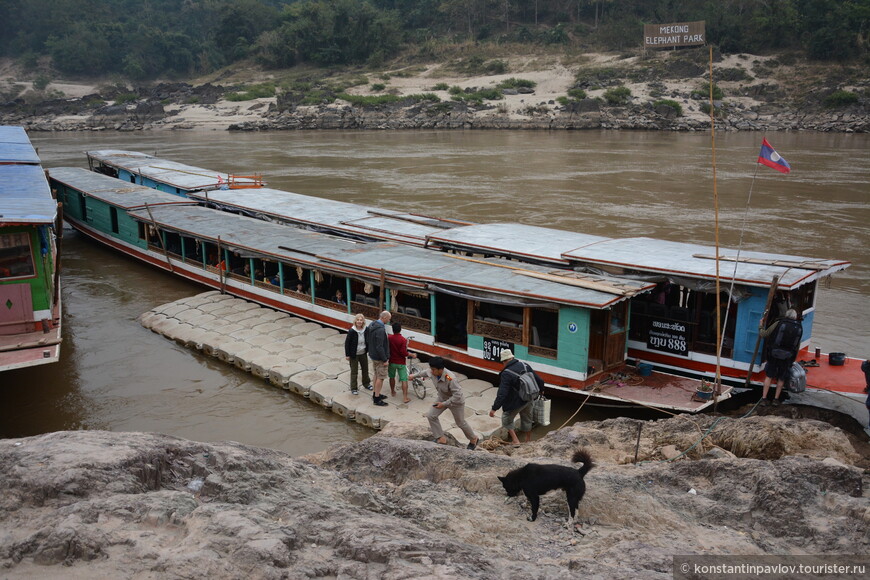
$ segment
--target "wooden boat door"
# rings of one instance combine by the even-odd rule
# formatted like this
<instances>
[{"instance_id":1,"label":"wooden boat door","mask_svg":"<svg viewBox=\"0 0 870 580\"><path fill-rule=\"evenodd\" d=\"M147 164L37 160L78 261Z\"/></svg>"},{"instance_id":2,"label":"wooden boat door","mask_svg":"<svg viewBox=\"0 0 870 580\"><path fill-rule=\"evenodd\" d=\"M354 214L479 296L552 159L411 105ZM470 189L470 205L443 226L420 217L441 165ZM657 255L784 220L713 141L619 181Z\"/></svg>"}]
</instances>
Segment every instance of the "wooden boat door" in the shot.
<instances>
[{"instance_id":1,"label":"wooden boat door","mask_svg":"<svg viewBox=\"0 0 870 580\"><path fill-rule=\"evenodd\" d=\"M9 335L29 332L32 327L33 311L31 289L28 283L4 285L0 286L0 334Z\"/></svg>"},{"instance_id":2,"label":"wooden boat door","mask_svg":"<svg viewBox=\"0 0 870 580\"><path fill-rule=\"evenodd\" d=\"M607 310L591 310L590 330L589 367L595 367L596 371L609 369L624 363L626 348L626 322L627 302L624 301Z\"/></svg>"}]
</instances>

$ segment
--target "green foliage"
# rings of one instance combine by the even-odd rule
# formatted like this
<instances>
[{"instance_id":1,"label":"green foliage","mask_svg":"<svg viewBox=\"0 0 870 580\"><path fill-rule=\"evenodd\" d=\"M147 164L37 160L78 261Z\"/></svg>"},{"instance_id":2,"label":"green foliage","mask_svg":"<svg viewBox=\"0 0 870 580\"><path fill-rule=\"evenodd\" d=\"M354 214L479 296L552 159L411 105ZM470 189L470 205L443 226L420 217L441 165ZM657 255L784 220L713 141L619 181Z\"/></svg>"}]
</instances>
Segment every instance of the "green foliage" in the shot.
<instances>
[{"instance_id":1,"label":"green foliage","mask_svg":"<svg viewBox=\"0 0 870 580\"><path fill-rule=\"evenodd\" d=\"M370 88L372 92L381 92L385 90L385 84L381 83L375 83L371 84Z\"/></svg>"},{"instance_id":2,"label":"green foliage","mask_svg":"<svg viewBox=\"0 0 870 580\"><path fill-rule=\"evenodd\" d=\"M694 89L693 89L690 95L693 99L697 99L701 100L710 98L710 89L709 85L703 85ZM712 96L713 100L722 100L725 96L723 91L714 83L712 89Z\"/></svg>"},{"instance_id":3,"label":"green foliage","mask_svg":"<svg viewBox=\"0 0 870 580\"><path fill-rule=\"evenodd\" d=\"M449 89L449 87L447 83L438 83L432 87L432 90L441 90L445 91Z\"/></svg>"},{"instance_id":4,"label":"green foliage","mask_svg":"<svg viewBox=\"0 0 870 580\"><path fill-rule=\"evenodd\" d=\"M505 80L498 84L496 88L502 89L529 88L535 88L537 85L537 83L533 81L524 79L517 79L512 77Z\"/></svg>"},{"instance_id":5,"label":"green foliage","mask_svg":"<svg viewBox=\"0 0 870 580\"><path fill-rule=\"evenodd\" d=\"M226 99L234 102L247 101L259 98L265 98L274 97L276 93L275 85L271 83L261 83L263 84L251 85L240 92L230 93L225 96Z\"/></svg>"},{"instance_id":6,"label":"green foliage","mask_svg":"<svg viewBox=\"0 0 870 580\"><path fill-rule=\"evenodd\" d=\"M44 74L40 74L33 80L32 84L33 88L38 91L44 91L51 82L51 78Z\"/></svg>"},{"instance_id":7,"label":"green foliage","mask_svg":"<svg viewBox=\"0 0 870 580\"><path fill-rule=\"evenodd\" d=\"M450 87L448 92L452 95L458 95L463 93L464 92L462 88L456 85Z\"/></svg>"},{"instance_id":8,"label":"green foliage","mask_svg":"<svg viewBox=\"0 0 870 580\"><path fill-rule=\"evenodd\" d=\"M572 88L567 91L567 95L572 99L577 100L582 100L587 98L587 93L582 89L576 88Z\"/></svg>"},{"instance_id":9,"label":"green foliage","mask_svg":"<svg viewBox=\"0 0 870 580\"><path fill-rule=\"evenodd\" d=\"M827 96L824 100L824 105L829 108L840 108L847 107L858 102L859 98L857 94L853 92L842 90L838 90Z\"/></svg>"},{"instance_id":10,"label":"green foliage","mask_svg":"<svg viewBox=\"0 0 870 580\"><path fill-rule=\"evenodd\" d=\"M431 93L417 94L404 96L392 95L377 95L369 96L353 95L346 93L340 93L336 97L346 101L353 105L363 107L371 107L402 102L406 102L413 103L427 101L435 103L439 103L441 100L438 96Z\"/></svg>"},{"instance_id":11,"label":"green foliage","mask_svg":"<svg viewBox=\"0 0 870 580\"><path fill-rule=\"evenodd\" d=\"M663 100L658 100L653 103L653 107L666 106L672 108L676 112L677 116L682 116L683 112L681 104L676 101L667 99L661 99Z\"/></svg>"},{"instance_id":12,"label":"green foliage","mask_svg":"<svg viewBox=\"0 0 870 580\"><path fill-rule=\"evenodd\" d=\"M606 102L611 106L626 105L631 95L631 91L626 87L620 86L612 89L608 89L603 96Z\"/></svg>"},{"instance_id":13,"label":"green foliage","mask_svg":"<svg viewBox=\"0 0 870 580\"><path fill-rule=\"evenodd\" d=\"M135 102L139 97L139 95L135 93L129 92L127 93L122 93L116 96L114 100L116 104L123 104Z\"/></svg>"},{"instance_id":14,"label":"green foliage","mask_svg":"<svg viewBox=\"0 0 870 580\"><path fill-rule=\"evenodd\" d=\"M445 0L205 0L5 0L0 3L0 57L14 58L27 70L37 70L42 57L51 56L51 67L60 73L87 76L120 74L139 79L200 74L249 58L266 67L279 68L305 63L321 66L365 64L377 68L390 61L403 45L410 44L420 57L441 57L440 47L450 43L473 43L483 55L489 47L512 43L569 45L586 50L635 51L643 23L706 20L707 42L726 53L768 54L772 51L783 51L824 61L865 62L870 54L870 7L867 0L778 0L774 3L739 0L652 0L619 2L544 0L534 2ZM478 55L461 60L461 72L472 74L507 74L507 62ZM602 78L582 86L613 86ZM744 75L735 69L727 74Z\"/></svg>"},{"instance_id":15,"label":"green foliage","mask_svg":"<svg viewBox=\"0 0 870 580\"><path fill-rule=\"evenodd\" d=\"M452 93L451 99L455 101L462 101L480 104L485 100L502 100L504 97L500 89L492 89L484 89L472 92Z\"/></svg>"}]
</instances>

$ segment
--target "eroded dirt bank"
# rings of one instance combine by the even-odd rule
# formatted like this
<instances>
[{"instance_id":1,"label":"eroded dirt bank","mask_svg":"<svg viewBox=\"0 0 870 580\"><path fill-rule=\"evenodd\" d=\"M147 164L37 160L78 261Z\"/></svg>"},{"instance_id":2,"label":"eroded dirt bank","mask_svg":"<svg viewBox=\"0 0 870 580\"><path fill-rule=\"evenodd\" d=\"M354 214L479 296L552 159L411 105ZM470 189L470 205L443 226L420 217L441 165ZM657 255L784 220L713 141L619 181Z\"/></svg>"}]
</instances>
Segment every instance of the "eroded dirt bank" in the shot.
<instances>
[{"instance_id":1,"label":"eroded dirt bank","mask_svg":"<svg viewBox=\"0 0 870 580\"><path fill-rule=\"evenodd\" d=\"M710 439L676 462L660 462L662 449L669 444L682 451L717 419L710 417L677 418L643 423L639 465L620 464L634 455L638 422L627 418L580 424L559 430L526 447L468 450L430 443L427 432L397 424L361 443L335 446L322 453L300 458L230 442L207 444L147 433L63 432L0 442L0 560L4 577L127 578L482 578L671 577L671 556L677 554L862 554L868 552L870 515L863 451L839 428L814 420L767 416L742 419L723 418ZM507 501L497 477L530 461L564 463L578 446L588 449L598 464L587 476L588 492L578 511L583 533L571 534L564 524L566 509L562 492L548 494L542 501L543 516L528 523L526 502Z\"/></svg>"}]
</instances>

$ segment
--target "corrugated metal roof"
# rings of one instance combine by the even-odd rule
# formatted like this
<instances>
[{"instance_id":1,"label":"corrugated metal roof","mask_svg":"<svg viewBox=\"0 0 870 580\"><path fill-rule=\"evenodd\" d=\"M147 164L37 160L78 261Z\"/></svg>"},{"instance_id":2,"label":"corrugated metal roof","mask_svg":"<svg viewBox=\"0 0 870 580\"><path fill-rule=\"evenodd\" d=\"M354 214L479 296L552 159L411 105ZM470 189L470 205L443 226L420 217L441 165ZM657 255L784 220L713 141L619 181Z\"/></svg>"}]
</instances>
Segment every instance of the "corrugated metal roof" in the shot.
<instances>
[{"instance_id":1,"label":"corrugated metal roof","mask_svg":"<svg viewBox=\"0 0 870 580\"><path fill-rule=\"evenodd\" d=\"M50 224L54 222L57 210L57 202L52 198L50 189L41 166L37 165L0 165L0 224L7 223L43 223Z\"/></svg>"},{"instance_id":2,"label":"corrugated metal roof","mask_svg":"<svg viewBox=\"0 0 870 580\"><path fill-rule=\"evenodd\" d=\"M563 255L570 260L598 265L616 266L636 270L715 280L716 274L715 248L701 245L639 237L640 238L610 239L567 251ZM743 284L766 287L770 285L773 276L779 276L779 286L786 288L799 286L850 266L850 261L828 260L758 252L742 251L736 272L735 281ZM735 261L720 260L720 279L729 281L734 273ZM789 263L784 265L745 263L745 259L755 259L772 262L781 261ZM738 250L720 248L720 257L736 258ZM804 269L796 264L813 265Z\"/></svg>"},{"instance_id":3,"label":"corrugated metal roof","mask_svg":"<svg viewBox=\"0 0 870 580\"><path fill-rule=\"evenodd\" d=\"M428 238L438 245L454 248L471 250L475 252L514 256L520 259L531 259L548 262L562 266L568 265L568 260L562 256L563 251L610 239L603 237L537 226L508 223L493 223L462 226L432 234Z\"/></svg>"},{"instance_id":4,"label":"corrugated metal roof","mask_svg":"<svg viewBox=\"0 0 870 580\"><path fill-rule=\"evenodd\" d=\"M454 227L456 223L429 216L423 216L333 200L319 198L268 188L257 189L219 190L189 194L192 198L204 200L235 210L242 210L256 217L296 224L315 229L349 235L372 240L392 240L421 246L425 244L426 237L432 233L444 231L443 227Z\"/></svg>"},{"instance_id":5,"label":"corrugated metal roof","mask_svg":"<svg viewBox=\"0 0 870 580\"><path fill-rule=\"evenodd\" d=\"M624 299L624 296L528 277L516 271L536 267L499 260L506 268L497 265L465 260L448 254L392 243L354 242L328 235L280 225L206 208L189 206L175 207L158 206L152 209L153 218L159 227L215 242L221 236L221 243L233 248L245 250L292 262L300 262L316 268L377 280L383 267L388 280L406 282L413 286L428 283L465 288L492 293L595 308L603 308ZM129 212L145 223L152 219L144 209ZM639 290L644 284L634 283Z\"/></svg>"},{"instance_id":6,"label":"corrugated metal roof","mask_svg":"<svg viewBox=\"0 0 870 580\"><path fill-rule=\"evenodd\" d=\"M120 150L99 150L86 152L89 157L100 161L108 165L125 169L133 173L183 190L214 189L229 182L229 174L187 165L137 152ZM236 183L243 184L254 184L253 179L236 178Z\"/></svg>"},{"instance_id":7,"label":"corrugated metal roof","mask_svg":"<svg viewBox=\"0 0 870 580\"><path fill-rule=\"evenodd\" d=\"M40 164L40 160L27 135L22 127L14 126L0 126L0 163Z\"/></svg>"},{"instance_id":8,"label":"corrugated metal roof","mask_svg":"<svg viewBox=\"0 0 870 580\"><path fill-rule=\"evenodd\" d=\"M139 208L146 204L175 204L190 205L194 202L181 197L144 186L133 184L111 177L75 167L50 168L49 173L51 178L72 188L86 193L91 196L102 200L124 209Z\"/></svg>"}]
</instances>

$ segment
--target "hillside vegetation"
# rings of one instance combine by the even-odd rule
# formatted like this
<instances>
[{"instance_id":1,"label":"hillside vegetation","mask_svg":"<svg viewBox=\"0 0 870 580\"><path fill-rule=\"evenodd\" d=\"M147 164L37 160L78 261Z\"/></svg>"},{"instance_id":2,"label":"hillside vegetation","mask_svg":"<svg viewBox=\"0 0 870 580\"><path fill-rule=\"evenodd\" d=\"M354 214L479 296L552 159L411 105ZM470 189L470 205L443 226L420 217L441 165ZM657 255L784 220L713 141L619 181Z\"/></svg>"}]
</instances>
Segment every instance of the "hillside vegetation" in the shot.
<instances>
[{"instance_id":1,"label":"hillside vegetation","mask_svg":"<svg viewBox=\"0 0 870 580\"><path fill-rule=\"evenodd\" d=\"M148 0L8 0L0 4L0 56L16 59L20 67L40 76L41 83L62 74L89 78L116 75L129 80L196 77L248 59L271 69L307 65L322 66L367 65L375 68L400 55L430 61L455 44L553 46L576 52L635 50L641 44L643 24L706 20L707 41L723 52L761 54L796 50L809 59L827 61L867 61L870 50L870 0L781 0L774 2L735 0L396 0Z\"/></svg>"}]
</instances>

